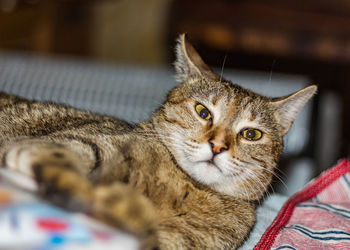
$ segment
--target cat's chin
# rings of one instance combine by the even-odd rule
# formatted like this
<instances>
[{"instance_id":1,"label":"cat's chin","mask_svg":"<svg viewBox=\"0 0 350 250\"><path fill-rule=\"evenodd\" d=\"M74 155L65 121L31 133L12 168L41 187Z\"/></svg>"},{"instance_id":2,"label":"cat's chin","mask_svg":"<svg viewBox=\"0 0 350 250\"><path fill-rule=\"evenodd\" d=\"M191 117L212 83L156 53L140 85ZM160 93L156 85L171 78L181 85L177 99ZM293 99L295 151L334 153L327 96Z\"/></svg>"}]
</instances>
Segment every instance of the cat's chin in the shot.
<instances>
[{"instance_id":1,"label":"cat's chin","mask_svg":"<svg viewBox=\"0 0 350 250\"><path fill-rule=\"evenodd\" d=\"M200 163L202 163L206 165L206 166L211 168L215 168L221 173L223 173L221 169L214 161L210 160L206 161L200 161Z\"/></svg>"},{"instance_id":2,"label":"cat's chin","mask_svg":"<svg viewBox=\"0 0 350 250\"><path fill-rule=\"evenodd\" d=\"M217 164L211 161L200 161L195 163L191 162L182 162L181 167L194 179L202 184L206 185L219 192L228 195L239 198L248 199L255 199L256 194L251 194L248 189L242 191L237 184L245 180L244 176L237 177L232 175L225 174L226 171L218 166Z\"/></svg>"},{"instance_id":3,"label":"cat's chin","mask_svg":"<svg viewBox=\"0 0 350 250\"><path fill-rule=\"evenodd\" d=\"M212 161L208 160L210 161L199 161L194 163L192 162L182 162L181 166L193 179L218 191L221 191L216 188L216 187L220 187L222 183L226 183L230 182L233 183L235 178L231 176L229 178L218 165Z\"/></svg>"},{"instance_id":4,"label":"cat's chin","mask_svg":"<svg viewBox=\"0 0 350 250\"><path fill-rule=\"evenodd\" d=\"M180 165L189 175L197 181L203 184L210 186L217 184L221 181L224 176L221 169L214 163L210 161L201 161L195 162L185 161L181 161Z\"/></svg>"}]
</instances>

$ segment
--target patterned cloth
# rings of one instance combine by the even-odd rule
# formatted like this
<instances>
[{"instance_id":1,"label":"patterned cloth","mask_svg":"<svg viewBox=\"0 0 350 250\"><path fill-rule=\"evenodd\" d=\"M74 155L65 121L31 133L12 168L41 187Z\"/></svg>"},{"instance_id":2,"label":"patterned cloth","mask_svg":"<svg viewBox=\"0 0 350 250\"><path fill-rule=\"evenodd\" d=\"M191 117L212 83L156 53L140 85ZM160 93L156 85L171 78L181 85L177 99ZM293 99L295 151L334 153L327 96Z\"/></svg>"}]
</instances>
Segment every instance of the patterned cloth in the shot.
<instances>
[{"instance_id":1,"label":"patterned cloth","mask_svg":"<svg viewBox=\"0 0 350 250\"><path fill-rule=\"evenodd\" d=\"M139 249L139 243L136 237L121 231L106 226L81 213L70 213L46 203L30 192L25 192L25 186L18 186L19 182L15 186L13 180L21 180L21 182L31 182L28 178L19 174L0 167L0 250L10 249L15 250L73 250L122 250L126 249L131 250L135 250Z\"/></svg>"},{"instance_id":2,"label":"patterned cloth","mask_svg":"<svg viewBox=\"0 0 350 250\"><path fill-rule=\"evenodd\" d=\"M285 204L271 225L264 234L254 249L308 249L350 249L350 164L348 160L343 160L339 164L320 175L317 179L313 180L307 187L290 198Z\"/></svg>"}]
</instances>

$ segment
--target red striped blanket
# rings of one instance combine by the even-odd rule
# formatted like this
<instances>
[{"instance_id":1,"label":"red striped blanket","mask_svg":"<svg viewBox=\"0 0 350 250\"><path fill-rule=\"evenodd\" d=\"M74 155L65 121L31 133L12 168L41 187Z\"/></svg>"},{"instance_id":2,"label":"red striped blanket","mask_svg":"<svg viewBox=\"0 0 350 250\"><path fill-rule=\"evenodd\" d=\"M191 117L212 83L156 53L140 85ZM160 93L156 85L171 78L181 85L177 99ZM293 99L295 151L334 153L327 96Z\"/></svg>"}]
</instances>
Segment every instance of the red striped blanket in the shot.
<instances>
[{"instance_id":1,"label":"red striped blanket","mask_svg":"<svg viewBox=\"0 0 350 250\"><path fill-rule=\"evenodd\" d=\"M343 160L334 167L321 174L318 178L314 180L305 188L290 198L285 204L273 222L263 235L254 249L306 249L350 249L350 164L348 160Z\"/></svg>"}]
</instances>

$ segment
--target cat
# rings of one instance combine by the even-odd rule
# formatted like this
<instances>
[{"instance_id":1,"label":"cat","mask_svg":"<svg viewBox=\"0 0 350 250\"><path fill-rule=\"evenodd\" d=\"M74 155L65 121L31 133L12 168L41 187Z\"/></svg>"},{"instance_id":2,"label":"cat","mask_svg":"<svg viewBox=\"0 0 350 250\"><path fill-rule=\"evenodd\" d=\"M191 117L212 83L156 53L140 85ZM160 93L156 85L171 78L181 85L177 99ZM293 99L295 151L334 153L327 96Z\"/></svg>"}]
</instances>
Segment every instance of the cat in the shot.
<instances>
[{"instance_id":1,"label":"cat","mask_svg":"<svg viewBox=\"0 0 350 250\"><path fill-rule=\"evenodd\" d=\"M180 85L170 91L164 104L154 113L149 121L134 125L106 116L94 114L62 105L30 101L4 93L0 93L0 157L2 165L36 180L39 194L46 199L64 208L83 211L108 224L129 232L139 237L143 249L233 249L239 247L248 235L256 219L255 211L257 203L263 196L269 186L283 147L282 137L287 133L297 114L316 91L317 87L312 85L286 97L270 98L256 94L220 77L207 66L184 35L180 35L176 48L176 78Z\"/></svg>"}]
</instances>

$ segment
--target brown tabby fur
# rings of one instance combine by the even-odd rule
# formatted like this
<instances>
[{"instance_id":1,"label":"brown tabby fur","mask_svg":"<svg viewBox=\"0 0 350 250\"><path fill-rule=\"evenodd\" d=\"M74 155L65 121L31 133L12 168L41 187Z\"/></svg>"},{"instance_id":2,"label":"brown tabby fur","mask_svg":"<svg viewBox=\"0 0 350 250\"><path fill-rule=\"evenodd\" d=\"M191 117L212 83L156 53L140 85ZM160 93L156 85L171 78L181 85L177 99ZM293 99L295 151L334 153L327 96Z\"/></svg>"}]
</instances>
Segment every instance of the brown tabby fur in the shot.
<instances>
[{"instance_id":1,"label":"brown tabby fur","mask_svg":"<svg viewBox=\"0 0 350 250\"><path fill-rule=\"evenodd\" d=\"M238 247L248 235L255 221L255 204L263 195L269 185L282 148L282 137L288 130L298 112L316 91L314 85L287 97L274 99L261 96L221 78L212 72L182 34L177 45L177 60L175 64L179 86L170 92L164 104L155 112L150 121L133 126L119 120L54 104L33 102L5 94L0 94L0 153L2 165L32 177L37 181L40 195L65 208L84 211L109 224L136 234L145 248L176 249L232 249ZM262 140L248 141L242 137L241 129L249 128L251 124L263 132ZM205 120L196 113L195 107L199 102L207 107L212 115L212 120Z\"/></svg>"}]
</instances>

